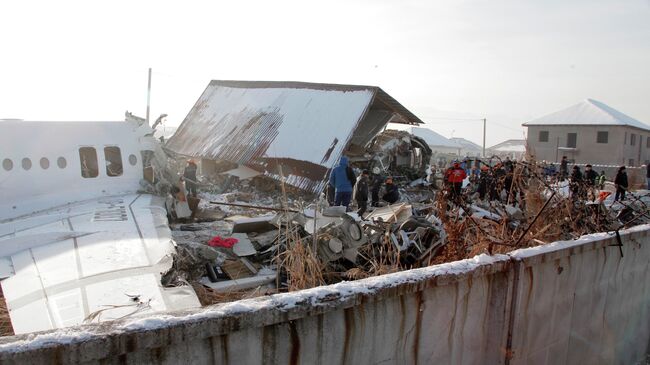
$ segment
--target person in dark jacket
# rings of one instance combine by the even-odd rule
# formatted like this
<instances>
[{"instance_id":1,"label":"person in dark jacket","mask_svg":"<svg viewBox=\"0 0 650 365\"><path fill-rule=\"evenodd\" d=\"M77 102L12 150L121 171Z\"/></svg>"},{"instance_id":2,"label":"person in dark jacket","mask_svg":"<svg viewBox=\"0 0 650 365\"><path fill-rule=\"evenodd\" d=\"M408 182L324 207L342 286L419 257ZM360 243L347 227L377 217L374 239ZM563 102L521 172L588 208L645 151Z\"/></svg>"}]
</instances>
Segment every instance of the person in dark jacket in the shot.
<instances>
[{"instance_id":1,"label":"person in dark jacket","mask_svg":"<svg viewBox=\"0 0 650 365\"><path fill-rule=\"evenodd\" d=\"M346 156L342 156L340 160L339 165L332 170L329 181L335 188L335 205L349 207L350 202L352 197L353 187L356 182L356 177L354 172L348 164L348 159Z\"/></svg>"},{"instance_id":2,"label":"person in dark jacket","mask_svg":"<svg viewBox=\"0 0 650 365\"><path fill-rule=\"evenodd\" d=\"M478 190L480 200L484 200L485 197L488 191L489 174L489 170L488 166L484 165L482 166L481 167L481 171L479 175L478 182L478 187L477 192Z\"/></svg>"},{"instance_id":3,"label":"person in dark jacket","mask_svg":"<svg viewBox=\"0 0 650 365\"><path fill-rule=\"evenodd\" d=\"M626 199L625 198L626 191L628 187L628 182L627 175L625 170L625 166L621 166L618 170L614 181L616 188L615 201L622 200Z\"/></svg>"},{"instance_id":4,"label":"person in dark jacket","mask_svg":"<svg viewBox=\"0 0 650 365\"><path fill-rule=\"evenodd\" d=\"M356 201L359 208L357 213L361 218L367 209L368 198L369 170L363 170L362 174L357 180L354 191L354 196Z\"/></svg>"},{"instance_id":5,"label":"person in dark jacket","mask_svg":"<svg viewBox=\"0 0 650 365\"><path fill-rule=\"evenodd\" d=\"M577 198L582 195L582 191L581 186L583 182L583 177L582 173L577 165L574 165L573 168L572 173L570 177L570 185L571 195L573 198Z\"/></svg>"},{"instance_id":6,"label":"person in dark jacket","mask_svg":"<svg viewBox=\"0 0 650 365\"><path fill-rule=\"evenodd\" d=\"M585 184L590 187L594 187L596 184L596 180L598 177L598 173L597 173L592 169L592 165L588 164L585 167L584 178Z\"/></svg>"},{"instance_id":7,"label":"person in dark jacket","mask_svg":"<svg viewBox=\"0 0 650 365\"><path fill-rule=\"evenodd\" d=\"M490 201L500 201L501 197L501 193L503 189L503 183L506 174L504 169L501 163L499 161L492 169L491 173L491 177L488 181L488 190L490 194Z\"/></svg>"},{"instance_id":8,"label":"person in dark jacket","mask_svg":"<svg viewBox=\"0 0 650 365\"><path fill-rule=\"evenodd\" d=\"M197 193L197 167L196 163L192 160L188 160L187 165L184 170L183 175L183 180L185 181L185 185L186 189L190 195L196 197Z\"/></svg>"},{"instance_id":9,"label":"person in dark jacket","mask_svg":"<svg viewBox=\"0 0 650 365\"><path fill-rule=\"evenodd\" d=\"M596 191L595 193L596 185L596 181L600 175L593 170L591 164L586 164L583 181L585 188L586 193L587 191L587 196L591 201L595 200L596 196Z\"/></svg>"},{"instance_id":10,"label":"person in dark jacket","mask_svg":"<svg viewBox=\"0 0 650 365\"><path fill-rule=\"evenodd\" d=\"M393 185L393 181L392 177L388 177L386 180L385 187L386 191L383 197L383 201L384 200L390 204L392 204L396 202L400 199L398 188L394 183Z\"/></svg>"},{"instance_id":11,"label":"person in dark jacket","mask_svg":"<svg viewBox=\"0 0 650 365\"><path fill-rule=\"evenodd\" d=\"M381 174L381 170L377 167L373 167L372 174L370 179L371 191L371 206L376 207L379 205L379 195L384 179Z\"/></svg>"},{"instance_id":12,"label":"person in dark jacket","mask_svg":"<svg viewBox=\"0 0 650 365\"><path fill-rule=\"evenodd\" d=\"M568 174L568 161L567 156L563 156L560 165L560 169L559 174L560 172L560 181L562 181L567 178Z\"/></svg>"}]
</instances>

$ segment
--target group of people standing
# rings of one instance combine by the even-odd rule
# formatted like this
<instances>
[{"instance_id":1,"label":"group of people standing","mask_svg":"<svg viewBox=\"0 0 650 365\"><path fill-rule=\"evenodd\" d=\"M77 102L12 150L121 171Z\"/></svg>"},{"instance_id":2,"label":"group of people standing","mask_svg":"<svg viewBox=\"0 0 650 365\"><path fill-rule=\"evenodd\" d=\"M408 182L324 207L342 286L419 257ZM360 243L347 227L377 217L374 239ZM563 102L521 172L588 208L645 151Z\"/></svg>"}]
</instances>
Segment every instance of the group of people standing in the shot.
<instances>
[{"instance_id":1,"label":"group of people standing","mask_svg":"<svg viewBox=\"0 0 650 365\"><path fill-rule=\"evenodd\" d=\"M523 166L517 174L524 178L517 184L513 184L515 162L507 159L492 166L484 164L480 167L479 173L470 175L468 180L476 186L476 190L481 200L488 199L492 201L498 201L502 199L502 194L505 190L508 201L516 204L519 197L523 205L523 192L519 185L526 182L525 177L530 175L531 171L528 170L528 166ZM590 163L586 165L583 173L578 165L574 165L570 174L568 170L568 159L564 156L560 164L560 170L556 171L553 166L543 163L539 167L542 174L553 181L569 181L569 188L572 198L589 198L594 200L596 195L596 189L603 189L606 178L605 172L597 173ZM469 176L459 161L455 161L444 173L444 182L452 201L458 202L461 195L463 181ZM616 186L615 200L625 199L625 195L628 188L628 180L624 165L618 169L614 182ZM647 170L648 187L650 190L650 166Z\"/></svg>"},{"instance_id":2,"label":"group of people standing","mask_svg":"<svg viewBox=\"0 0 650 365\"><path fill-rule=\"evenodd\" d=\"M361 216L367 211L369 196L371 199L371 205L376 208L380 203L379 197L382 186L385 190L382 199L389 204L399 201L400 197L398 188L391 177L383 177L379 168L375 167L371 173L367 170L363 170L358 178L354 171L349 165L348 157L342 156L339 163L333 170L330 175L328 189L328 200L331 205L349 207L352 200L356 201L358 208L357 213Z\"/></svg>"}]
</instances>

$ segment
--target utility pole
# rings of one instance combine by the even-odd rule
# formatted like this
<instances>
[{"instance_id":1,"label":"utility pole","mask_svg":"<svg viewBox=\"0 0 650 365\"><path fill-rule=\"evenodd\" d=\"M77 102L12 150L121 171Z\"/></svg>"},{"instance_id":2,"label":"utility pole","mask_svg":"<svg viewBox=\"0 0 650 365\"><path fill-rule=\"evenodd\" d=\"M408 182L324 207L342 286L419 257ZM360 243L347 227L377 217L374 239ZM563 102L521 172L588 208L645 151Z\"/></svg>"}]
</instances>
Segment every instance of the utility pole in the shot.
<instances>
[{"instance_id":1,"label":"utility pole","mask_svg":"<svg viewBox=\"0 0 650 365\"><path fill-rule=\"evenodd\" d=\"M147 99L146 118L146 123L149 127L150 123L150 102L151 86L151 82L152 70L150 67L148 70L148 84Z\"/></svg>"},{"instance_id":2,"label":"utility pole","mask_svg":"<svg viewBox=\"0 0 650 365\"><path fill-rule=\"evenodd\" d=\"M485 152L486 146L486 118L483 118L483 156L485 159L486 155L486 150Z\"/></svg>"}]
</instances>

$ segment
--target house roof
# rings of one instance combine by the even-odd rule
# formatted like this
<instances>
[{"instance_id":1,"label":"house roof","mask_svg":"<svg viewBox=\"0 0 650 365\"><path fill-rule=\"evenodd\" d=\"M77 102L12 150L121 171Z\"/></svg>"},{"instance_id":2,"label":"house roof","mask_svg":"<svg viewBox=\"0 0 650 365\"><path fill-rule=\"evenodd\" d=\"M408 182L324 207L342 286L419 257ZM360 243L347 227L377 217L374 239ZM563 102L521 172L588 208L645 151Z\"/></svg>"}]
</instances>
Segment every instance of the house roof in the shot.
<instances>
[{"instance_id":1,"label":"house roof","mask_svg":"<svg viewBox=\"0 0 650 365\"><path fill-rule=\"evenodd\" d=\"M322 188L327 171L335 165L361 125L363 130L357 133L367 134L367 130L380 131L388 122L415 125L422 123L419 119L379 87L369 86L324 84L296 82L240 81L212 80L166 146L170 150L183 155L236 162L263 171L271 177L278 178L281 173L289 185L315 192ZM370 111L380 111L386 118L366 118Z\"/></svg>"},{"instance_id":2,"label":"house roof","mask_svg":"<svg viewBox=\"0 0 650 365\"><path fill-rule=\"evenodd\" d=\"M492 151L505 152L526 152L526 140L520 139L509 139L493 146L488 149Z\"/></svg>"},{"instance_id":3,"label":"house roof","mask_svg":"<svg viewBox=\"0 0 650 365\"><path fill-rule=\"evenodd\" d=\"M591 99L586 99L579 103L563 110L536 119L523 124L523 126L546 125L613 125L628 126L645 130L650 130L650 126L631 117L601 102Z\"/></svg>"},{"instance_id":4,"label":"house roof","mask_svg":"<svg viewBox=\"0 0 650 365\"><path fill-rule=\"evenodd\" d=\"M433 146L455 148L460 148L462 147L458 144L428 128L416 127L407 128L408 132L423 139L429 146Z\"/></svg>"},{"instance_id":5,"label":"house roof","mask_svg":"<svg viewBox=\"0 0 650 365\"><path fill-rule=\"evenodd\" d=\"M475 143L464 138L458 137L453 137L449 139L458 144L464 149L474 151L482 151L483 147Z\"/></svg>"}]
</instances>

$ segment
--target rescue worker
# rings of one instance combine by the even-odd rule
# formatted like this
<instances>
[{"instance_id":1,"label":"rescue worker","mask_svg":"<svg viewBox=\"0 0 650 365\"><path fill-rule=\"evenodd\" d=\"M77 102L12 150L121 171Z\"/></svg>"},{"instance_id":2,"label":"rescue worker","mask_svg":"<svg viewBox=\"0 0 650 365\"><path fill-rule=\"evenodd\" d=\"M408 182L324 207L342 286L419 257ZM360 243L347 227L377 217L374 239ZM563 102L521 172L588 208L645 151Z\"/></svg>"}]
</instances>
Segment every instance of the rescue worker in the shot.
<instances>
[{"instance_id":1,"label":"rescue worker","mask_svg":"<svg viewBox=\"0 0 650 365\"><path fill-rule=\"evenodd\" d=\"M357 212L361 218L367 209L368 197L369 170L363 170L356 183L354 189L354 197L356 201L359 208Z\"/></svg>"},{"instance_id":2,"label":"rescue worker","mask_svg":"<svg viewBox=\"0 0 650 365\"><path fill-rule=\"evenodd\" d=\"M348 164L348 159L346 156L342 156L339 161L339 165L332 170L329 181L335 188L335 200L334 204L337 206L344 206L348 209L352 197L353 187L356 182L356 177L353 170Z\"/></svg>"},{"instance_id":3,"label":"rescue worker","mask_svg":"<svg viewBox=\"0 0 650 365\"><path fill-rule=\"evenodd\" d=\"M607 181L606 175L604 170L601 170L601 172L597 179L597 186L600 190L604 189L605 183L605 181Z\"/></svg>"},{"instance_id":4,"label":"rescue worker","mask_svg":"<svg viewBox=\"0 0 650 365\"><path fill-rule=\"evenodd\" d=\"M595 200L596 195L595 192L596 184L596 180L598 177L598 173L595 172L590 164L585 165L584 180L585 189L587 193L587 196L591 201Z\"/></svg>"},{"instance_id":5,"label":"rescue worker","mask_svg":"<svg viewBox=\"0 0 650 365\"><path fill-rule=\"evenodd\" d=\"M592 169L592 165L588 164L585 167L584 180L586 185L590 187L595 187L596 185L596 179L600 176Z\"/></svg>"},{"instance_id":6,"label":"rescue worker","mask_svg":"<svg viewBox=\"0 0 650 365\"><path fill-rule=\"evenodd\" d=\"M490 200L493 201L501 201L501 193L503 189L503 186L506 173L501 163L499 162L492 168L492 178L489 182Z\"/></svg>"},{"instance_id":7,"label":"rescue worker","mask_svg":"<svg viewBox=\"0 0 650 365\"><path fill-rule=\"evenodd\" d=\"M488 190L489 174L489 170L488 166L484 165L479 169L481 169L478 180L478 187L477 192L478 190L480 200L484 199Z\"/></svg>"},{"instance_id":8,"label":"rescue worker","mask_svg":"<svg viewBox=\"0 0 650 365\"><path fill-rule=\"evenodd\" d=\"M564 181L564 179L566 179L568 175L568 161L567 156L563 156L560 165L560 181Z\"/></svg>"},{"instance_id":9,"label":"rescue worker","mask_svg":"<svg viewBox=\"0 0 650 365\"><path fill-rule=\"evenodd\" d=\"M192 160L188 160L185 168L183 174L183 179L185 182L185 187L189 195L196 197L197 193L197 167L196 163Z\"/></svg>"},{"instance_id":10,"label":"rescue worker","mask_svg":"<svg viewBox=\"0 0 650 365\"><path fill-rule=\"evenodd\" d=\"M583 181L583 177L582 173L577 165L574 165L572 171L570 178L570 187L571 193L573 198L577 198L582 195L582 189L581 189Z\"/></svg>"},{"instance_id":11,"label":"rescue worker","mask_svg":"<svg viewBox=\"0 0 650 365\"><path fill-rule=\"evenodd\" d=\"M371 191L371 206L375 207L379 206L379 193L384 180L379 167L374 167L372 171L372 175L370 179Z\"/></svg>"},{"instance_id":12,"label":"rescue worker","mask_svg":"<svg viewBox=\"0 0 650 365\"><path fill-rule=\"evenodd\" d=\"M626 199L625 198L626 191L628 187L628 180L627 175L625 170L625 166L621 166L618 170L614 181L616 188L615 201L622 200Z\"/></svg>"},{"instance_id":13,"label":"rescue worker","mask_svg":"<svg viewBox=\"0 0 650 365\"><path fill-rule=\"evenodd\" d=\"M386 191L383 197L383 201L384 200L390 204L394 204L396 202L400 199L398 188L394 183L393 185L393 181L392 177L388 177L385 183L385 187Z\"/></svg>"},{"instance_id":14,"label":"rescue worker","mask_svg":"<svg viewBox=\"0 0 650 365\"><path fill-rule=\"evenodd\" d=\"M450 188L452 199L456 200L460 198L462 189L462 184L467 175L464 169L462 169L459 162L455 161L453 165L445 172L446 180Z\"/></svg>"}]
</instances>

